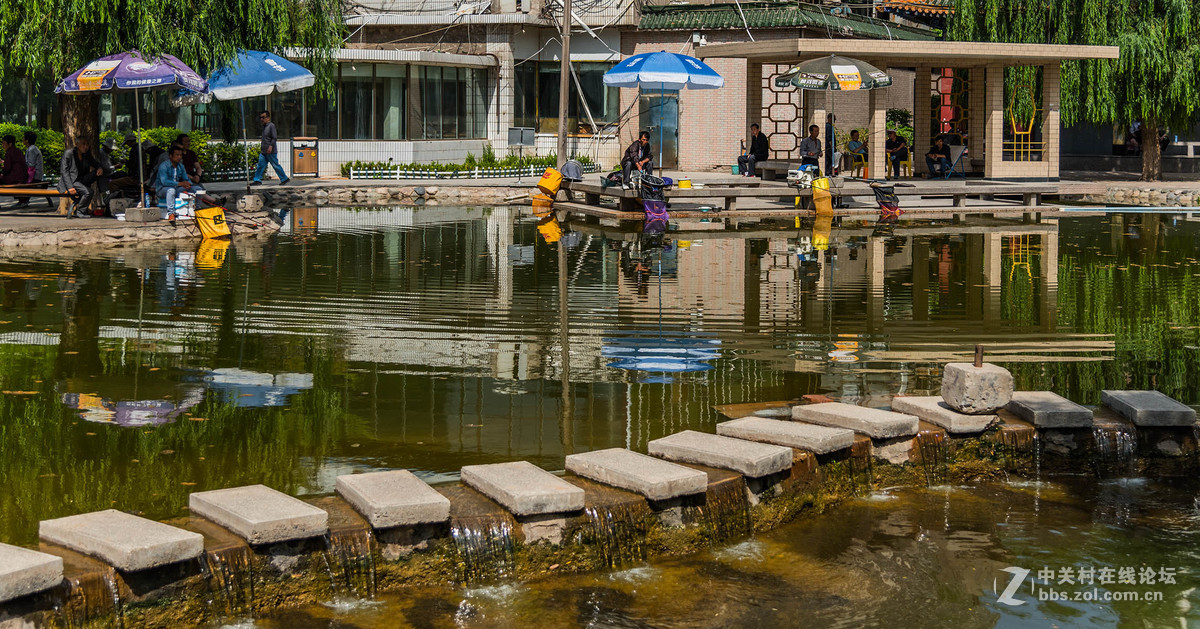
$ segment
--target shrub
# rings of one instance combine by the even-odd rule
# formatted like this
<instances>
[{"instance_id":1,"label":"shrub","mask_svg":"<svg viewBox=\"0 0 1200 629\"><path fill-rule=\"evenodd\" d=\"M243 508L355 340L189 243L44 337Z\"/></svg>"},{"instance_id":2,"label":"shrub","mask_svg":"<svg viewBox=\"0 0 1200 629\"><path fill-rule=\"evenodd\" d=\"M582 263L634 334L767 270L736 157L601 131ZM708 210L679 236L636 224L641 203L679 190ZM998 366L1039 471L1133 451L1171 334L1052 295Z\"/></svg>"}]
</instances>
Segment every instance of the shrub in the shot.
<instances>
[{"instance_id":1,"label":"shrub","mask_svg":"<svg viewBox=\"0 0 1200 629\"><path fill-rule=\"evenodd\" d=\"M39 137L37 143L43 154L45 169L47 176L57 176L62 156L65 149L64 142L64 137L61 132L49 129L41 129L13 123L0 123L0 137L12 134L16 140L18 148L23 148L22 138L26 131L35 131Z\"/></svg>"}]
</instances>

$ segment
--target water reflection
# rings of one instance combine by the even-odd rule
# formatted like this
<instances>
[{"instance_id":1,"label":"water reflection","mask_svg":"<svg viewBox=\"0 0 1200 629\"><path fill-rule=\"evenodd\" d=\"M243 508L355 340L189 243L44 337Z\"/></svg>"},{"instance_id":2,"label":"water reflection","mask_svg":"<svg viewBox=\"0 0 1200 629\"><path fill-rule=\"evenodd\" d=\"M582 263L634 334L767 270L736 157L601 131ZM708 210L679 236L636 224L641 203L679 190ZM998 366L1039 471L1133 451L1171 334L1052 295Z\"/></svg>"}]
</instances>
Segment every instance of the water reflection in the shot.
<instances>
[{"instance_id":1,"label":"water reflection","mask_svg":"<svg viewBox=\"0 0 1200 629\"><path fill-rule=\"evenodd\" d=\"M647 441L681 429L713 430L716 405L825 393L879 405L895 393L935 392L940 363L967 357L977 342L1012 369L1021 388L1047 388L1095 404L1103 387L1151 387L1196 404L1200 321L1196 223L1151 216L1094 218L1035 224L979 218L963 224L903 221L882 235L869 223L803 224L675 222L663 233L570 223L557 243L547 243L520 208L439 208L296 211L289 232L268 241L236 241L226 250L206 252L193 242L33 255L14 250L0 253L0 437L0 471L12 490L0 497L0 540L32 542L37 520L115 504L158 518L182 513L188 491L261 482L295 493L330 491L335 475L360 469L405 468L443 479L465 464L524 458L549 469L561 468L564 453L622 445L641 449ZM663 357L685 368L663 374Z\"/></svg>"}]
</instances>

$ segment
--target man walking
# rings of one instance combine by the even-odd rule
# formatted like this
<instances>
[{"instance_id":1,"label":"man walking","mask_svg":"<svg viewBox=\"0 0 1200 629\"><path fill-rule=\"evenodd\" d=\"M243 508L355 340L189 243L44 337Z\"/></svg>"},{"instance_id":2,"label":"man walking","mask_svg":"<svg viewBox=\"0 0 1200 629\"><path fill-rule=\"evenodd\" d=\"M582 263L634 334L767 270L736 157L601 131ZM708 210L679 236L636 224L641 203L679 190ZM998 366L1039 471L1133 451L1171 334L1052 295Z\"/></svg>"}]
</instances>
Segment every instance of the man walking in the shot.
<instances>
[{"instance_id":1,"label":"man walking","mask_svg":"<svg viewBox=\"0 0 1200 629\"><path fill-rule=\"evenodd\" d=\"M259 119L263 126L260 148L260 152L253 180L251 185L261 185L263 176L266 170L267 164L271 165L280 181L280 185L286 184L290 181L278 160L276 127L271 120L270 112L264 110L259 114Z\"/></svg>"},{"instance_id":2,"label":"man walking","mask_svg":"<svg viewBox=\"0 0 1200 629\"><path fill-rule=\"evenodd\" d=\"M758 162L766 161L769 157L769 143L767 137L761 133L758 123L750 126L751 137L750 146L747 154L738 158L739 170L745 177L756 177L756 172L755 167Z\"/></svg>"}]
</instances>

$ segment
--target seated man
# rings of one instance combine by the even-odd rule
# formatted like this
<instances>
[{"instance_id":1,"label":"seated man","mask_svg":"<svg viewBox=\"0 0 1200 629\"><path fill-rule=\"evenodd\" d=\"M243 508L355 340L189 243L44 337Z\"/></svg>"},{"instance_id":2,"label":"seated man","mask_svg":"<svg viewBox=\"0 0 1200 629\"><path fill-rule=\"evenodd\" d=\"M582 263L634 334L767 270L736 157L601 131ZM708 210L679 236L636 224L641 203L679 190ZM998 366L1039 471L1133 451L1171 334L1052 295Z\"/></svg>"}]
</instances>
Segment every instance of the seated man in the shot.
<instances>
[{"instance_id":1,"label":"seated man","mask_svg":"<svg viewBox=\"0 0 1200 629\"><path fill-rule=\"evenodd\" d=\"M167 154L168 158L159 165L154 181L157 198L166 200L166 208L164 212L164 218L174 212L175 199L180 192L188 192L209 206L215 206L220 205L222 201L207 195L205 190L200 186L192 181L182 163L184 148L178 144L172 144Z\"/></svg>"},{"instance_id":2,"label":"seated man","mask_svg":"<svg viewBox=\"0 0 1200 629\"><path fill-rule=\"evenodd\" d=\"M73 147L66 150L61 158L58 191L69 195L76 202L67 217L86 218L91 216L88 211L93 198L91 187L93 183L97 184L102 194L106 192L107 184L102 167L91 153L89 139L82 136L76 138Z\"/></svg>"},{"instance_id":3,"label":"seated man","mask_svg":"<svg viewBox=\"0 0 1200 629\"><path fill-rule=\"evenodd\" d=\"M760 128L758 124L753 124L750 126L751 136L750 146L746 155L740 156L738 159L739 170L745 177L756 177L755 165L759 162L766 161L769 157L769 142L765 134L760 132Z\"/></svg>"},{"instance_id":4,"label":"seated man","mask_svg":"<svg viewBox=\"0 0 1200 629\"><path fill-rule=\"evenodd\" d=\"M850 158L849 166L853 168L856 163L867 163L867 152L865 143L860 140L860 135L858 130L852 130L850 134L850 138L847 143L847 154Z\"/></svg>"},{"instance_id":5,"label":"seated man","mask_svg":"<svg viewBox=\"0 0 1200 629\"><path fill-rule=\"evenodd\" d=\"M946 144L942 136L938 136L935 140L934 144L930 149L925 156L930 178L937 176L941 177L951 169L951 164L950 157L951 153L949 145Z\"/></svg>"},{"instance_id":6,"label":"seated man","mask_svg":"<svg viewBox=\"0 0 1200 629\"><path fill-rule=\"evenodd\" d=\"M191 140L189 135L185 134L180 134L175 141L183 147L183 154L182 163L188 175L195 184L200 184L203 170L197 153L191 149Z\"/></svg>"},{"instance_id":7,"label":"seated man","mask_svg":"<svg viewBox=\"0 0 1200 629\"><path fill-rule=\"evenodd\" d=\"M809 135L802 140L799 145L799 150L802 165L812 165L819 166L819 159L822 154L822 149L819 137L819 126L814 124L809 126Z\"/></svg>"},{"instance_id":8,"label":"seated man","mask_svg":"<svg viewBox=\"0 0 1200 629\"><path fill-rule=\"evenodd\" d=\"M637 139L627 149L622 159L623 185L625 189L631 188L631 179L632 171L636 169L641 172L647 172L651 170L651 160L652 156L648 132L642 131Z\"/></svg>"},{"instance_id":9,"label":"seated man","mask_svg":"<svg viewBox=\"0 0 1200 629\"><path fill-rule=\"evenodd\" d=\"M885 151L892 169L894 178L899 178L900 174L901 163L907 161L909 156L907 144L905 138L898 135L895 130L888 130L885 145Z\"/></svg>"}]
</instances>

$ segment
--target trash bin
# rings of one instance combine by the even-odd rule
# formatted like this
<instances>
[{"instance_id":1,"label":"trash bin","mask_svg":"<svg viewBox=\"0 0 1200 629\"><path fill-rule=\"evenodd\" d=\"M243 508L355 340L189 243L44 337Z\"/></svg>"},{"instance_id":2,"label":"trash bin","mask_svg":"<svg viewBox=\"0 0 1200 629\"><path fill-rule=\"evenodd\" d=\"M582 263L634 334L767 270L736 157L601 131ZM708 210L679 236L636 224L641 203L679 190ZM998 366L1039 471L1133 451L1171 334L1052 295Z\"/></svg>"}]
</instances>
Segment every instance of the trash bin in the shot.
<instances>
[{"instance_id":1,"label":"trash bin","mask_svg":"<svg viewBox=\"0 0 1200 629\"><path fill-rule=\"evenodd\" d=\"M314 137L293 137L291 141L291 158L292 177L301 176L310 176L315 177L319 176L319 139Z\"/></svg>"}]
</instances>

